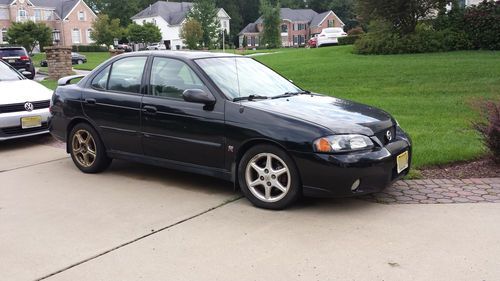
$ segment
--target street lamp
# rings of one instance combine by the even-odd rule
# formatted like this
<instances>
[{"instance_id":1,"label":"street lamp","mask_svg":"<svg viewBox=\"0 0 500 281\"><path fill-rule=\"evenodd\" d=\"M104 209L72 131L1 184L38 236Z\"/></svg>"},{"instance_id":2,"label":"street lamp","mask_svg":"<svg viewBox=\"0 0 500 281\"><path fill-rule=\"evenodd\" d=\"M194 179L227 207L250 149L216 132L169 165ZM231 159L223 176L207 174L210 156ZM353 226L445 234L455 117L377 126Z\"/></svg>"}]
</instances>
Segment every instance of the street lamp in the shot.
<instances>
[{"instance_id":1,"label":"street lamp","mask_svg":"<svg viewBox=\"0 0 500 281\"><path fill-rule=\"evenodd\" d=\"M52 36L54 44L55 45L59 45L61 32L57 29L54 29L52 32Z\"/></svg>"}]
</instances>

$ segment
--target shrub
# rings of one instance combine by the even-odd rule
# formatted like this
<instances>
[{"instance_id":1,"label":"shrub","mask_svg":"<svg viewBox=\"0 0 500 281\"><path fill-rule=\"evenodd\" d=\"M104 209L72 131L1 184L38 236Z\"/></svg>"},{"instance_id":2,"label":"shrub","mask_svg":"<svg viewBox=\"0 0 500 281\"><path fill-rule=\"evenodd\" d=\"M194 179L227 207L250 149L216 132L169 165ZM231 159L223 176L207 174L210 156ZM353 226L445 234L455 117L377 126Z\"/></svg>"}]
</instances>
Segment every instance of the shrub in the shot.
<instances>
[{"instance_id":1,"label":"shrub","mask_svg":"<svg viewBox=\"0 0 500 281\"><path fill-rule=\"evenodd\" d=\"M109 50L108 48L104 46L94 45L73 45L72 47L72 51L75 52L108 52Z\"/></svg>"},{"instance_id":2,"label":"shrub","mask_svg":"<svg viewBox=\"0 0 500 281\"><path fill-rule=\"evenodd\" d=\"M449 29L443 30L436 30L431 26L427 24L419 24L414 33L403 35L391 31L383 24L378 23L371 27L370 32L364 35L354 43L354 52L360 54L392 54L415 53L441 52L448 51L469 49L472 47L466 34L462 31L457 31Z\"/></svg>"},{"instance_id":3,"label":"shrub","mask_svg":"<svg viewBox=\"0 0 500 281\"><path fill-rule=\"evenodd\" d=\"M338 38L338 44L341 45L351 45L355 43L360 37L359 35L348 35L350 36L342 37Z\"/></svg>"},{"instance_id":4,"label":"shrub","mask_svg":"<svg viewBox=\"0 0 500 281\"><path fill-rule=\"evenodd\" d=\"M495 163L500 164L500 101L483 101L479 103L478 109L481 115L481 120L473 124L473 127L478 131L481 136L483 142L487 148L488 148Z\"/></svg>"},{"instance_id":5,"label":"shrub","mask_svg":"<svg viewBox=\"0 0 500 281\"><path fill-rule=\"evenodd\" d=\"M500 1L484 1L476 6L472 6L467 8L464 13L464 28L473 43L474 47L483 49L496 50L500 50Z\"/></svg>"},{"instance_id":6,"label":"shrub","mask_svg":"<svg viewBox=\"0 0 500 281\"><path fill-rule=\"evenodd\" d=\"M360 35L365 33L363 29L361 29L363 28L358 26L358 27L353 28L347 31L347 34L350 35Z\"/></svg>"}]
</instances>

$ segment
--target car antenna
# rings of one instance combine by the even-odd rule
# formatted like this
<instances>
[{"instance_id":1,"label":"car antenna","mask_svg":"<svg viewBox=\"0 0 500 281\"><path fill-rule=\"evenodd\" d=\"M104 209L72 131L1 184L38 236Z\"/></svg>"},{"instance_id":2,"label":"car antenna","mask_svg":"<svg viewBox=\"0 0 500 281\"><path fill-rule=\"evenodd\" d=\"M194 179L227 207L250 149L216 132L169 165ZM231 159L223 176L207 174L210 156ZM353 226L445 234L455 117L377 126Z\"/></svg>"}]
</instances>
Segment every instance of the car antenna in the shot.
<instances>
[{"instance_id":1,"label":"car antenna","mask_svg":"<svg viewBox=\"0 0 500 281\"><path fill-rule=\"evenodd\" d=\"M238 66L236 58L234 59L235 65L236 75L238 90L238 96L240 105L239 112L243 114L244 108L242 105L242 100L240 99L241 95L240 88L240 84L238 70Z\"/></svg>"}]
</instances>

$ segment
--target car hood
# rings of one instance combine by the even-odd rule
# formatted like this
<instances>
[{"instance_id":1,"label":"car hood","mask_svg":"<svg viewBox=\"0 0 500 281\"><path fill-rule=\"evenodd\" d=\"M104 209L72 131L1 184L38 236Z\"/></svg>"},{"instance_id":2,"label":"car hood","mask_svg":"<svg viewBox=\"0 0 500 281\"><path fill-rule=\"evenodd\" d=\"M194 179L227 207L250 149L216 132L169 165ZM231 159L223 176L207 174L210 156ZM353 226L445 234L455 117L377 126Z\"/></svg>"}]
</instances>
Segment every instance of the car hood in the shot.
<instances>
[{"instance_id":1,"label":"car hood","mask_svg":"<svg viewBox=\"0 0 500 281\"><path fill-rule=\"evenodd\" d=\"M26 80L6 81L0 81L0 105L10 104L17 103L21 103L29 101L33 101L50 100L52 95L52 91L40 84L31 80L25 79Z\"/></svg>"},{"instance_id":2,"label":"car hood","mask_svg":"<svg viewBox=\"0 0 500 281\"><path fill-rule=\"evenodd\" d=\"M249 102L245 102L245 106L281 115L285 115L319 125L329 129L335 134L348 134L352 133L368 135L370 136L376 133L391 127L394 123L391 116L384 111L373 107L346 100L315 94L308 94L276 99L260 100Z\"/></svg>"}]
</instances>

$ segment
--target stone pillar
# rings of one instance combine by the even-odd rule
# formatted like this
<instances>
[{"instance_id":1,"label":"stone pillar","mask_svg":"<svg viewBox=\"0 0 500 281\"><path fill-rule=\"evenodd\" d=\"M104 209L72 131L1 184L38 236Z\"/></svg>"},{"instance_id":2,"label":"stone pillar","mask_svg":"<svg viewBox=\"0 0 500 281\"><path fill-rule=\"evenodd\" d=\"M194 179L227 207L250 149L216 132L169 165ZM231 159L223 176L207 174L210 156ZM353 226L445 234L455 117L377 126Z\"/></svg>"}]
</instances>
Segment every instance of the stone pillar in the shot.
<instances>
[{"instance_id":1,"label":"stone pillar","mask_svg":"<svg viewBox=\"0 0 500 281\"><path fill-rule=\"evenodd\" d=\"M110 54L110 57L113 57L124 53L125 51L121 49L111 49L109 50Z\"/></svg>"},{"instance_id":2,"label":"stone pillar","mask_svg":"<svg viewBox=\"0 0 500 281\"><path fill-rule=\"evenodd\" d=\"M46 55L46 61L47 59L49 78L55 80L62 78L60 77L68 76L73 74L72 67L71 53L72 49L70 46L53 46L49 47L44 48Z\"/></svg>"}]
</instances>

